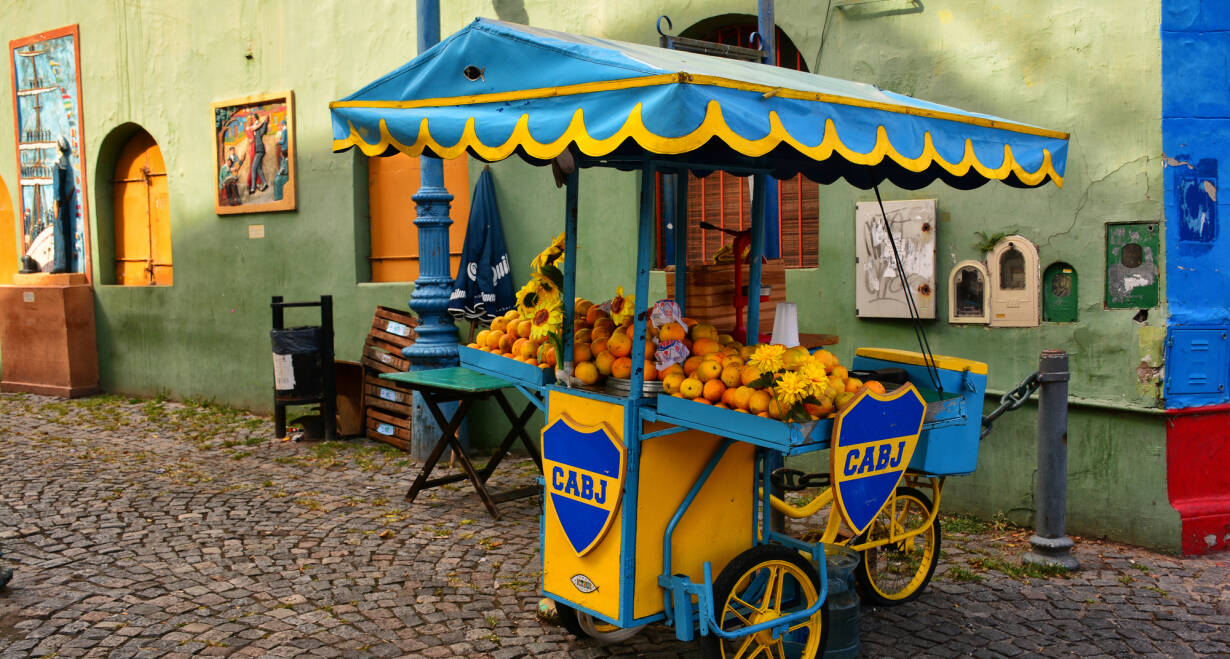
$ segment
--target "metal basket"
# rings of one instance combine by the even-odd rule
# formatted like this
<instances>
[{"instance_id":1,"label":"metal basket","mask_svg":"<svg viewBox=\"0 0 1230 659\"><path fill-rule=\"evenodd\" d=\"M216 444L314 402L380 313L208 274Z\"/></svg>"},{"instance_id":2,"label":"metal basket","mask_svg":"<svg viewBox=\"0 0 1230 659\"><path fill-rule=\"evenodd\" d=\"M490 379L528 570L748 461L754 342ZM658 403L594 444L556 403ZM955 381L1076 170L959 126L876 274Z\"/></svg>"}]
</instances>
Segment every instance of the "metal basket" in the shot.
<instances>
[{"instance_id":1,"label":"metal basket","mask_svg":"<svg viewBox=\"0 0 1230 659\"><path fill-rule=\"evenodd\" d=\"M607 393L619 396L628 396L631 390L631 379L608 377L605 383L605 390ZM655 397L663 391L662 381L653 380L646 380L643 384L642 391L644 397Z\"/></svg>"}]
</instances>

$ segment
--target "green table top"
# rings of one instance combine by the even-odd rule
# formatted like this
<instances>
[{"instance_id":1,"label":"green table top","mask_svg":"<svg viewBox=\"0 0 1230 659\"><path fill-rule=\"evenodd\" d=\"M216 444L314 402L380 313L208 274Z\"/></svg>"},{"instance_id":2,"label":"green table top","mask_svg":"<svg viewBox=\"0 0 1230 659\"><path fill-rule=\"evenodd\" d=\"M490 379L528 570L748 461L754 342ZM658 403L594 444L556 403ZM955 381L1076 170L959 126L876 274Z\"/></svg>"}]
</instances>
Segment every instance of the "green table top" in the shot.
<instances>
[{"instance_id":1,"label":"green table top","mask_svg":"<svg viewBox=\"0 0 1230 659\"><path fill-rule=\"evenodd\" d=\"M488 392L512 386L508 381L463 367L453 367L449 368L380 374L380 378L416 386L427 387L474 393Z\"/></svg>"}]
</instances>

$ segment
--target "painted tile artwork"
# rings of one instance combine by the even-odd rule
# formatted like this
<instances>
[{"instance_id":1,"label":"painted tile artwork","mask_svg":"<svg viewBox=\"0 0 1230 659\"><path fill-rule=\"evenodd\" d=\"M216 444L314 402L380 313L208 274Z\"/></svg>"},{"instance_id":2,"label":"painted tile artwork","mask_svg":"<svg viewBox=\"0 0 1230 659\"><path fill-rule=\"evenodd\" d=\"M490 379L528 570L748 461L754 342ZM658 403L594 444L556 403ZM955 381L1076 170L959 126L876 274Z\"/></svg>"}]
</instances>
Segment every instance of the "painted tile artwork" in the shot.
<instances>
[{"instance_id":1,"label":"painted tile artwork","mask_svg":"<svg viewBox=\"0 0 1230 659\"><path fill-rule=\"evenodd\" d=\"M15 98L15 127L19 173L18 211L21 225L20 253L34 262L28 266L43 272L86 272L88 248L85 177L82 165L82 144L77 26L71 26L10 42L12 80Z\"/></svg>"},{"instance_id":2,"label":"painted tile artwork","mask_svg":"<svg viewBox=\"0 0 1230 659\"><path fill-rule=\"evenodd\" d=\"M269 94L213 104L215 133L216 213L223 214L291 210L295 209L295 175L294 168L293 93L286 92L279 94Z\"/></svg>"}]
</instances>

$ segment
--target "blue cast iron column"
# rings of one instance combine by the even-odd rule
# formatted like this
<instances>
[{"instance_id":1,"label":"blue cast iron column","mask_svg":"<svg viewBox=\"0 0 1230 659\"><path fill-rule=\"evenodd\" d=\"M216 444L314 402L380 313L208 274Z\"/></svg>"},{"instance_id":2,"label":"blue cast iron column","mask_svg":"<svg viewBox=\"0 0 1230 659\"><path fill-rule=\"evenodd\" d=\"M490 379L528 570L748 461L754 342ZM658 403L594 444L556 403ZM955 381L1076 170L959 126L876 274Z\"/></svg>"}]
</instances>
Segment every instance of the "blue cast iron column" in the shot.
<instances>
[{"instance_id":1,"label":"blue cast iron column","mask_svg":"<svg viewBox=\"0 0 1230 659\"><path fill-rule=\"evenodd\" d=\"M402 351L411 362L411 370L423 370L457 365L458 355L457 330L447 308L454 281L450 273L449 252L450 203L453 197L444 186L442 160L422 155L420 159L421 187L412 197L417 209L415 224L418 230L420 274L408 305L419 318L416 343ZM412 426L412 454L417 458L426 458L439 436L439 429L420 396L415 393ZM440 41L439 0L418 0L417 9L418 51L420 55ZM445 416L451 416L452 410L444 407Z\"/></svg>"}]
</instances>

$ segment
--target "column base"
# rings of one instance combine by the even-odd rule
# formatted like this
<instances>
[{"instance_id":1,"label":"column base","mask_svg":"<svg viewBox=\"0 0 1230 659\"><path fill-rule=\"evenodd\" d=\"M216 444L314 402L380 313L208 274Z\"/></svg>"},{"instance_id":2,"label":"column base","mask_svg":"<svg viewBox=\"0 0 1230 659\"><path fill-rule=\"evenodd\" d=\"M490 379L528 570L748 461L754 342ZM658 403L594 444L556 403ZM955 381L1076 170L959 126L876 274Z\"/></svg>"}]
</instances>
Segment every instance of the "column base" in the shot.
<instances>
[{"instance_id":1,"label":"column base","mask_svg":"<svg viewBox=\"0 0 1230 659\"><path fill-rule=\"evenodd\" d=\"M1058 538L1046 538L1035 535L1030 538L1032 550L1024 555L1022 559L1025 563L1056 566L1071 570L1079 570L1079 562L1069 553L1074 544L1070 537L1065 536Z\"/></svg>"}]
</instances>

